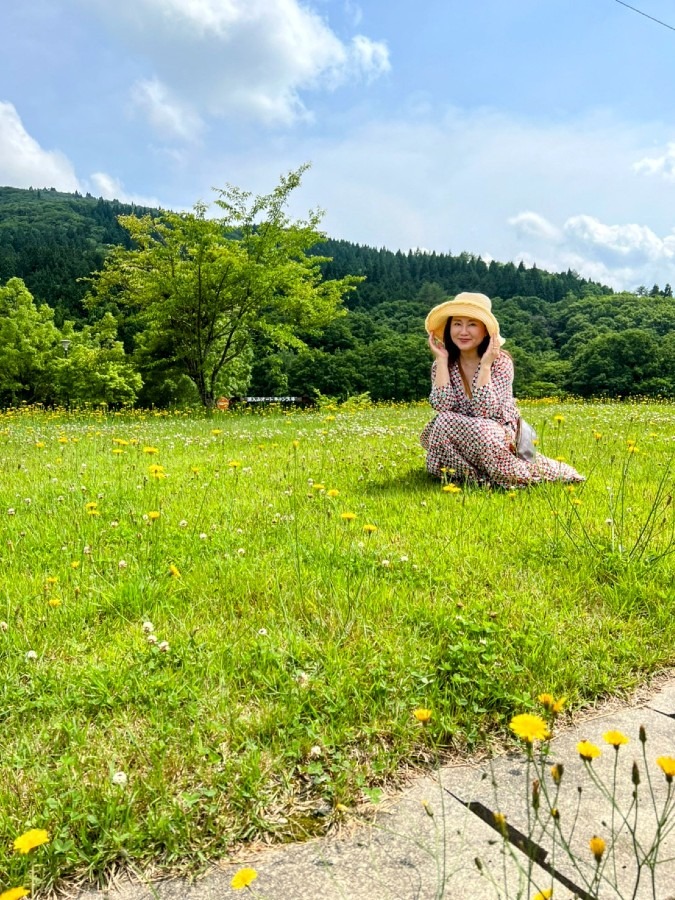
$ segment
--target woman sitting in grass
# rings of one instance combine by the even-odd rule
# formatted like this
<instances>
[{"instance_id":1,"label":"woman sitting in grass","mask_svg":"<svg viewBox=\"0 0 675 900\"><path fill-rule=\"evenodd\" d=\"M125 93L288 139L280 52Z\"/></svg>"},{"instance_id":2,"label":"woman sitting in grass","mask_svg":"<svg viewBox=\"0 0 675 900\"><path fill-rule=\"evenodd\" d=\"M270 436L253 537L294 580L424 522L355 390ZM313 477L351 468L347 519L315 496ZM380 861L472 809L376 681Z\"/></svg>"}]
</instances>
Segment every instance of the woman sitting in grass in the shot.
<instances>
[{"instance_id":1,"label":"woman sitting in grass","mask_svg":"<svg viewBox=\"0 0 675 900\"><path fill-rule=\"evenodd\" d=\"M428 471L435 476L447 475L450 480L493 484L502 487L523 486L543 481L581 482L585 478L564 462L553 460L535 452L531 461L517 456L516 441L519 417L512 390L514 371L511 355L500 349L505 340L499 335L499 325L491 310L491 301L486 295L475 293L460 293L456 297L433 308L425 321L430 347L434 356L430 402L437 414L421 434L421 444L427 451L426 463Z\"/></svg>"}]
</instances>

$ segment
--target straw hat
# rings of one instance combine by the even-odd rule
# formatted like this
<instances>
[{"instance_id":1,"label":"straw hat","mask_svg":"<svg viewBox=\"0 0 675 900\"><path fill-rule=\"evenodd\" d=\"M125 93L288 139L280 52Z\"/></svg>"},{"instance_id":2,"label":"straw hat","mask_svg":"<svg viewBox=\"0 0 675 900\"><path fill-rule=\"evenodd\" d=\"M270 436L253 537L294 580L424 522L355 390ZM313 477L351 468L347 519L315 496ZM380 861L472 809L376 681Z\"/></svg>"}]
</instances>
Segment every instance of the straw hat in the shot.
<instances>
[{"instance_id":1,"label":"straw hat","mask_svg":"<svg viewBox=\"0 0 675 900\"><path fill-rule=\"evenodd\" d=\"M464 292L459 294L452 300L439 304L430 311L425 321L425 327L428 333L433 333L439 341L443 342L445 325L449 317L465 317L475 319L484 324L490 336L496 335L501 346L506 340L499 335L499 324L491 310L491 301L485 294Z\"/></svg>"}]
</instances>

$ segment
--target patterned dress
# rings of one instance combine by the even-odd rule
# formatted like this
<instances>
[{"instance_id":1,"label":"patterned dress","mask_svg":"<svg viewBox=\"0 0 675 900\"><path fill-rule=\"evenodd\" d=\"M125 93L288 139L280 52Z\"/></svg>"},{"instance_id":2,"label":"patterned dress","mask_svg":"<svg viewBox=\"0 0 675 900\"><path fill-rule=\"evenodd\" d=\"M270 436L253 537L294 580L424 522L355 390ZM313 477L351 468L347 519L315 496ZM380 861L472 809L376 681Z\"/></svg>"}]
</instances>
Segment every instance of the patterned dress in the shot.
<instances>
[{"instance_id":1,"label":"patterned dress","mask_svg":"<svg viewBox=\"0 0 675 900\"><path fill-rule=\"evenodd\" d=\"M436 361L432 366L432 388L429 401L437 414L425 427L420 438L422 446L427 450L426 465L432 475L440 477L445 473L449 480L488 483L507 488L527 485L543 481L581 482L585 479L568 464L537 454L534 461L529 462L516 456L515 439L519 414L513 397L512 386L514 373L512 359L502 352L492 365L490 384L477 387L478 371L474 375L470 398L465 391L457 362L449 367L450 383L442 387L435 387Z\"/></svg>"}]
</instances>

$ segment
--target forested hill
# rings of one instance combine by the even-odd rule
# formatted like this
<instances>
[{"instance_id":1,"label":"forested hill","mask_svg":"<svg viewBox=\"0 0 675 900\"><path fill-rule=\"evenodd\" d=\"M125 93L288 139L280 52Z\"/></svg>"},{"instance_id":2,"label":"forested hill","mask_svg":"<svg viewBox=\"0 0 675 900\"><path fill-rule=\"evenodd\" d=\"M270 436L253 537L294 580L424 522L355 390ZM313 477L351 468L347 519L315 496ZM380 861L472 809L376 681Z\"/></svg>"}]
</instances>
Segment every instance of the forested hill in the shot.
<instances>
[{"instance_id":1,"label":"forested hill","mask_svg":"<svg viewBox=\"0 0 675 900\"><path fill-rule=\"evenodd\" d=\"M81 302L87 290L87 284L78 280L101 268L107 247L112 244L130 245L127 232L118 224L117 217L123 214L157 214L157 210L76 194L58 192L54 189L23 189L0 186L0 285L15 276L22 279L35 299L55 309L57 323L66 318L82 319L85 315Z\"/></svg>"},{"instance_id":2,"label":"forested hill","mask_svg":"<svg viewBox=\"0 0 675 900\"><path fill-rule=\"evenodd\" d=\"M559 301L571 293L579 297L590 291L595 294L612 293L610 288L585 280L569 269L566 273L553 274L521 264L493 262L487 263L477 256L464 252L456 256L418 251L398 252L350 243L346 241L329 240L315 248L316 252L333 259L324 269L327 277L342 277L347 274L365 275L366 280L347 302L351 308L369 309L382 302L412 299L424 284L436 284L449 296L464 291L476 291L507 300L516 296L535 296L549 302Z\"/></svg>"},{"instance_id":3,"label":"forested hill","mask_svg":"<svg viewBox=\"0 0 675 900\"><path fill-rule=\"evenodd\" d=\"M344 300L349 312L319 332L312 330L300 335L306 347L280 350L261 333L255 335L256 351L246 372L230 383L224 378L219 391L271 395L315 393L343 397L368 391L374 400L415 400L428 394L430 356L424 333L424 318L432 306L461 291L479 291L489 295L516 368L515 390L519 396L579 394L586 396L675 396L675 304L670 286L615 295L609 287L580 278L574 271L555 274L511 263L488 262L467 253L396 252L328 239L312 251L331 260L323 265L326 278L362 275L366 279ZM98 332L117 329L122 365L136 366L143 385L137 401L145 405L190 401L177 380L164 376L156 358L144 366L134 329L118 315L100 324L96 313L88 314L82 302L89 286L85 278L100 268L111 245L129 246L128 233L116 222L119 214L156 215L161 211L48 189L23 190L5 187L0 188L0 289L14 275L23 280L38 307L45 304L55 311L53 324L86 336L86 342L103 341ZM30 386L5 391L6 397L33 399L40 395ZM35 352L26 350L26 361L35 357Z\"/></svg>"}]
</instances>

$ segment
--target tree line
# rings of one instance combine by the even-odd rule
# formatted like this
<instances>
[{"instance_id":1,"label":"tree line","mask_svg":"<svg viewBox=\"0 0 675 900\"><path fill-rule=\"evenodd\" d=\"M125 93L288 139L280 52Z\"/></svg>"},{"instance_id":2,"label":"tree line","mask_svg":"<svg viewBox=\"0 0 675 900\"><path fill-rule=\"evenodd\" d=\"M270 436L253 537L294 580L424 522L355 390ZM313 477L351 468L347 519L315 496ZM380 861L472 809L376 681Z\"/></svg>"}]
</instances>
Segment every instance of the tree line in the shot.
<instances>
[{"instance_id":1,"label":"tree line","mask_svg":"<svg viewBox=\"0 0 675 900\"><path fill-rule=\"evenodd\" d=\"M321 394L343 398L368 391L374 400L416 400L428 395L430 359L422 325L429 308L464 289L489 294L516 367L517 396L577 395L675 397L675 302L669 285L620 294L571 272L552 273L511 263L488 262L468 253L393 252L329 239L320 229L320 215L311 212L305 221L290 221L285 210L289 195L300 183L304 167L284 177L270 194L254 197L232 185L218 192L212 209L199 202L191 213L174 213L52 191L0 188L0 403L39 402L162 405L199 402L209 406L220 394L303 395Z\"/></svg>"}]
</instances>

